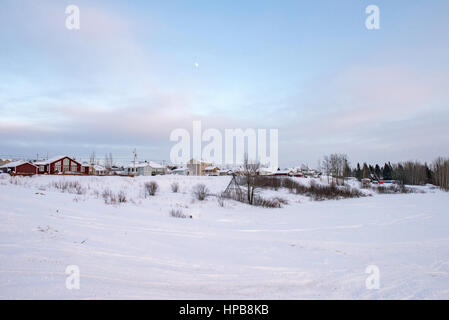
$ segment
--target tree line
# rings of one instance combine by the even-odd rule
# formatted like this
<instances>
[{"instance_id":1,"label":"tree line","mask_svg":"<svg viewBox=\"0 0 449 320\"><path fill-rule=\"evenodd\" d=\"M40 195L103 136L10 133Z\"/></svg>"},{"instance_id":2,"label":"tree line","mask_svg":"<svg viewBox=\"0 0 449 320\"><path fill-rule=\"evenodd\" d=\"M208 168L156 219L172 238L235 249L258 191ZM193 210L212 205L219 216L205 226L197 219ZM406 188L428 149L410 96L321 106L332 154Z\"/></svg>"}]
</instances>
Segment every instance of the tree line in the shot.
<instances>
[{"instance_id":1,"label":"tree line","mask_svg":"<svg viewBox=\"0 0 449 320\"><path fill-rule=\"evenodd\" d=\"M432 184L438 186L447 191L449 191L449 158L445 158L439 157L430 164L417 161L410 161L394 163L387 162L382 166L364 163L362 166L358 162L356 167L352 169L351 176L355 177L359 180L366 178L372 178L380 180L397 180L404 184L413 185L419 185Z\"/></svg>"}]
</instances>

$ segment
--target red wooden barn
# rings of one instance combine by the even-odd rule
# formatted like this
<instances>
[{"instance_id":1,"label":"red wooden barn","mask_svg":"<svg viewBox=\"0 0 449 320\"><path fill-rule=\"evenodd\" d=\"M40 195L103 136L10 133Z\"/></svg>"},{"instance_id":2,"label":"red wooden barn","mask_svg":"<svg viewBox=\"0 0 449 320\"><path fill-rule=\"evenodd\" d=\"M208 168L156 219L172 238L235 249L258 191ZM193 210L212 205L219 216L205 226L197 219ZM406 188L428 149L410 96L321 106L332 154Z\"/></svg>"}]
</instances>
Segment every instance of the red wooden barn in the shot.
<instances>
[{"instance_id":1,"label":"red wooden barn","mask_svg":"<svg viewBox=\"0 0 449 320\"><path fill-rule=\"evenodd\" d=\"M67 156L59 156L46 160L33 163L38 167L38 174L48 174L69 173L77 173L82 174L82 164L75 160Z\"/></svg>"},{"instance_id":2,"label":"red wooden barn","mask_svg":"<svg viewBox=\"0 0 449 320\"><path fill-rule=\"evenodd\" d=\"M16 161L8 163L0 167L0 171L1 170L6 173L8 172L13 173L19 175L33 175L38 173L38 167L35 165L25 161L19 160L21 161Z\"/></svg>"}]
</instances>

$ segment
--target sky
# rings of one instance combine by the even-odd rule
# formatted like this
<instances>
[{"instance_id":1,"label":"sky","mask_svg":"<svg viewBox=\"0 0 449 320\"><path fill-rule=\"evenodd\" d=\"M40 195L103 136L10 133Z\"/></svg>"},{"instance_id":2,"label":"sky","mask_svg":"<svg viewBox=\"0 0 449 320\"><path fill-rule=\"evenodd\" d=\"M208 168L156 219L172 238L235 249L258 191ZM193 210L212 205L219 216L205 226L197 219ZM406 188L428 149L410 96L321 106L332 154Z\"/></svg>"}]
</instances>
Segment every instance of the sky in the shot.
<instances>
[{"instance_id":1,"label":"sky","mask_svg":"<svg viewBox=\"0 0 449 320\"><path fill-rule=\"evenodd\" d=\"M203 128L230 129L234 128L279 129L279 163L283 166L306 164L314 167L322 156L332 153L346 153L354 166L358 162L382 163L410 160L431 161L438 156L449 156L449 4L448 0L414 1L347 0L285 1L122 1L106 0L86 1L0 0L0 157L32 158L65 154L87 159L94 150L99 157L111 152L116 160L125 164L131 159L133 148L137 149L138 158L158 161L169 160L170 150L175 143L169 140L171 130L183 127L192 133L192 121L201 120ZM367 30L365 7L376 4L380 11L380 30ZM66 29L67 5L77 5L80 11L80 30Z\"/></svg>"}]
</instances>

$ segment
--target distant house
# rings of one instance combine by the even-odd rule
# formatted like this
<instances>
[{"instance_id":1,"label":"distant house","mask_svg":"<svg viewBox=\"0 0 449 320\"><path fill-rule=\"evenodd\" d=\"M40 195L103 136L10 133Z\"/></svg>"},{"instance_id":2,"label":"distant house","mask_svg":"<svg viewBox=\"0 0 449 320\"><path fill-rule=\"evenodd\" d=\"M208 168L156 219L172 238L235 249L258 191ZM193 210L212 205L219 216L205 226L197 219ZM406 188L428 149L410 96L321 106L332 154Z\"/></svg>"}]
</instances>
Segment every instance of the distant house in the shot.
<instances>
[{"instance_id":1,"label":"distant house","mask_svg":"<svg viewBox=\"0 0 449 320\"><path fill-rule=\"evenodd\" d=\"M170 174L179 175L186 175L186 176L190 175L190 172L188 168L184 167L179 167L181 168L175 168L169 171Z\"/></svg>"},{"instance_id":2,"label":"distant house","mask_svg":"<svg viewBox=\"0 0 449 320\"><path fill-rule=\"evenodd\" d=\"M10 162L12 162L12 160L8 159L1 159L0 157L0 166L2 166Z\"/></svg>"},{"instance_id":3,"label":"distant house","mask_svg":"<svg viewBox=\"0 0 449 320\"><path fill-rule=\"evenodd\" d=\"M91 171L91 165L89 163L85 162L82 163L81 173L84 174L89 175Z\"/></svg>"},{"instance_id":4,"label":"distant house","mask_svg":"<svg viewBox=\"0 0 449 320\"><path fill-rule=\"evenodd\" d=\"M100 165L92 165L90 168L90 174L95 175L106 175L107 173L107 172L106 168Z\"/></svg>"},{"instance_id":5,"label":"distant house","mask_svg":"<svg viewBox=\"0 0 449 320\"><path fill-rule=\"evenodd\" d=\"M125 167L124 169L126 174L140 176L147 176L162 175L166 173L165 167L160 164L157 163L152 161L147 161L143 162L140 162L132 163Z\"/></svg>"},{"instance_id":6,"label":"distant house","mask_svg":"<svg viewBox=\"0 0 449 320\"><path fill-rule=\"evenodd\" d=\"M70 173L77 173L82 174L82 164L75 160L67 156L57 156L59 157L54 157L48 160L38 161L34 163L38 168L38 174L47 174Z\"/></svg>"},{"instance_id":7,"label":"distant house","mask_svg":"<svg viewBox=\"0 0 449 320\"><path fill-rule=\"evenodd\" d=\"M213 176L219 176L220 174L220 168L216 166L209 166L205 168L204 167L203 173L204 171L204 175Z\"/></svg>"},{"instance_id":8,"label":"distant house","mask_svg":"<svg viewBox=\"0 0 449 320\"><path fill-rule=\"evenodd\" d=\"M21 161L8 162L8 163L1 166L0 165L0 170L1 170L5 173L13 173L19 175L33 175L38 173L38 167L35 165L25 161L19 160Z\"/></svg>"},{"instance_id":9,"label":"distant house","mask_svg":"<svg viewBox=\"0 0 449 320\"><path fill-rule=\"evenodd\" d=\"M274 172L276 172L276 169L270 168L269 168L262 167L257 170L257 174L263 176L267 176L274 175Z\"/></svg>"},{"instance_id":10,"label":"distant house","mask_svg":"<svg viewBox=\"0 0 449 320\"><path fill-rule=\"evenodd\" d=\"M208 167L212 166L212 163L207 162L200 160L195 159L191 159L187 164L187 168L188 168L192 175L201 176L205 175L205 174L204 170Z\"/></svg>"},{"instance_id":11,"label":"distant house","mask_svg":"<svg viewBox=\"0 0 449 320\"><path fill-rule=\"evenodd\" d=\"M291 176L292 174L292 170L290 169L285 169L283 170L279 169L273 174L276 176Z\"/></svg>"}]
</instances>

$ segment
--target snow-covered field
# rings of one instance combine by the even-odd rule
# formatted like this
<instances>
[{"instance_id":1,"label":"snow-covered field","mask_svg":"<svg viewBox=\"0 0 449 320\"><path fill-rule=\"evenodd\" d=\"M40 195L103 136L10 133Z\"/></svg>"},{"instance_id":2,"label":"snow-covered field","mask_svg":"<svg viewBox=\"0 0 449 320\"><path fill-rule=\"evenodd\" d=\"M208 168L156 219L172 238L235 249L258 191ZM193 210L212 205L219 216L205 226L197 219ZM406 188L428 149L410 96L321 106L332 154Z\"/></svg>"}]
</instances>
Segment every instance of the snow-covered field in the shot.
<instances>
[{"instance_id":1,"label":"snow-covered field","mask_svg":"<svg viewBox=\"0 0 449 320\"><path fill-rule=\"evenodd\" d=\"M196 177L166 176L130 178L118 177L37 176L30 178L12 178L2 173L0 182L0 298L53 299L293 299L311 298L316 299L449 299L449 194L425 187L425 193L382 195L346 200L314 202L305 197L292 194L282 190L265 192L288 200L289 204L277 209L254 207L228 200L221 206L214 195L203 201L193 200L191 189L198 182L205 183L213 194L223 191L231 177ZM80 289L67 290L65 268L74 264L80 269ZM367 289L365 282L370 275L364 271L372 264L380 269L380 289ZM121 191L126 195L127 203L106 204L101 195L106 188L115 194ZM161 186L156 196L145 198L143 184L154 179ZM184 219L171 217L169 211L174 208L193 218ZM61 185L78 180L80 187L71 187L62 193ZM172 193L170 186L175 180L180 184L180 193Z\"/></svg>"}]
</instances>

